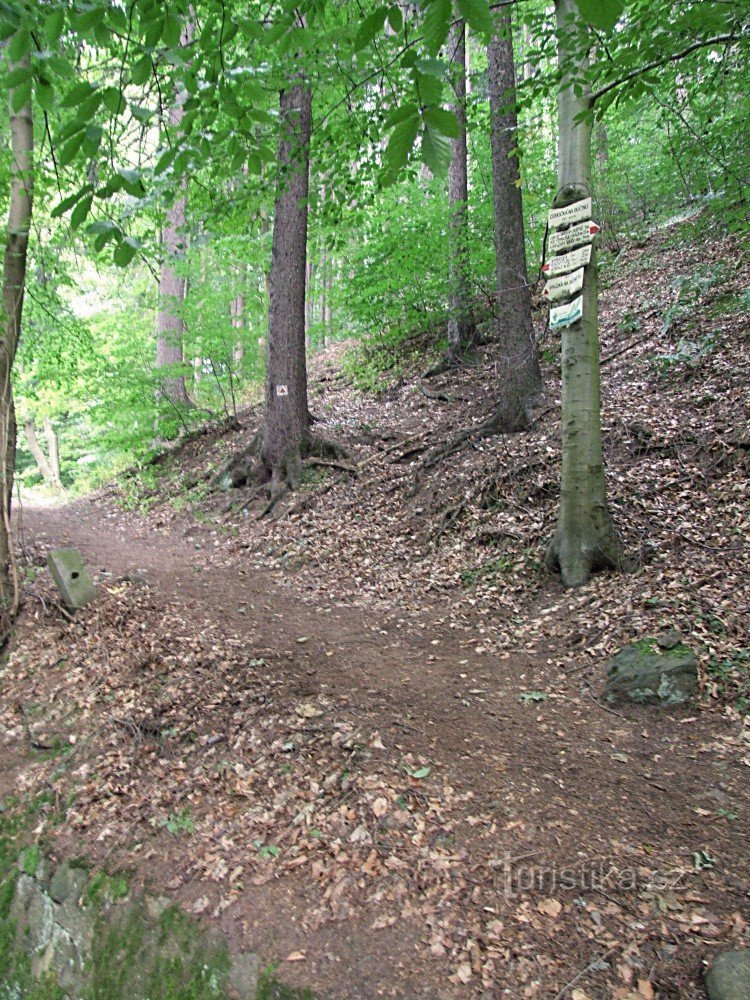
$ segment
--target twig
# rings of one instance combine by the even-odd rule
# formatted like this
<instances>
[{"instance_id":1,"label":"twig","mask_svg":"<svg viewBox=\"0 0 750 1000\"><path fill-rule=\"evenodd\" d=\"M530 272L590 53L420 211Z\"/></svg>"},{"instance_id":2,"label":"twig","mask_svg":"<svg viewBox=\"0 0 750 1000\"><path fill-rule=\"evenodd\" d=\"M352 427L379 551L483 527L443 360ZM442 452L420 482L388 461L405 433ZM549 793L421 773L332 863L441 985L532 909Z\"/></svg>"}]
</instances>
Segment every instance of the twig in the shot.
<instances>
[{"instance_id":1,"label":"twig","mask_svg":"<svg viewBox=\"0 0 750 1000\"><path fill-rule=\"evenodd\" d=\"M563 986L563 988L555 995L554 1000L562 1000L567 991L583 978L587 973L595 968L599 963L603 962L611 956L614 952L618 950L619 945L616 945L603 955L593 960L571 980Z\"/></svg>"}]
</instances>

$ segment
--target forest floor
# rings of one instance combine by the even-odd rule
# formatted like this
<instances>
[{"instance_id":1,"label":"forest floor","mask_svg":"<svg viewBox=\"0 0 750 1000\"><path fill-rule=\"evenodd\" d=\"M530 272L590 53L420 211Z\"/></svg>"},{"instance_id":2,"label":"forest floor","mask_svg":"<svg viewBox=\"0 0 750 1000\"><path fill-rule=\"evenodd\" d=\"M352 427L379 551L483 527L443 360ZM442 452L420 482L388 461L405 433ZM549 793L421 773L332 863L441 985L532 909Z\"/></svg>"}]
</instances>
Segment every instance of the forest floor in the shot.
<instances>
[{"instance_id":1,"label":"forest floor","mask_svg":"<svg viewBox=\"0 0 750 1000\"><path fill-rule=\"evenodd\" d=\"M750 592L747 495L748 433L747 268L729 240L690 248L668 230L623 255L603 297L604 420L611 505L636 569L628 575L604 575L570 594L541 565L553 526L559 474L559 388L552 368L557 344L544 334L548 404L530 434L481 440L471 434L492 408L493 348L460 372L424 383L412 365L379 396L355 390L341 374L341 347L324 352L313 365L312 404L325 432L347 446L352 470L313 468L305 488L260 521L246 494L212 492L204 478L254 435L259 413L243 412L241 431L202 435L132 478L74 505L25 506L18 524L30 584L2 684L0 791L50 792L37 834L59 856L85 856L177 899L189 912L220 923L234 947L280 963L279 977L333 998L505 996L584 999L702 998L702 968L716 950L748 941L750 746L747 626ZM701 692L696 705L677 709L615 708L600 700L606 660L618 648L675 625L700 658ZM61 611L47 573L38 571L50 546L78 546L101 584L99 599L72 619Z\"/></svg>"}]
</instances>

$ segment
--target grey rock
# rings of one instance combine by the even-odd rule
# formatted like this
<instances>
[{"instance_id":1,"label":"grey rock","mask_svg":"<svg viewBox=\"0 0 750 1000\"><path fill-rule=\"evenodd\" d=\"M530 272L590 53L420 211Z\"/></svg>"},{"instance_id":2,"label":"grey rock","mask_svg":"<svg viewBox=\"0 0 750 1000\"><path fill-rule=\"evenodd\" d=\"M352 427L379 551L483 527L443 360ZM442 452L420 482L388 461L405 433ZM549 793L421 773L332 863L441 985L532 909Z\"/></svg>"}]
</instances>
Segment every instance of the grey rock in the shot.
<instances>
[{"instance_id":1,"label":"grey rock","mask_svg":"<svg viewBox=\"0 0 750 1000\"><path fill-rule=\"evenodd\" d=\"M65 603L71 608L81 608L95 598L96 590L90 575L86 569L80 551L72 549L52 549L47 558L47 562L54 581Z\"/></svg>"},{"instance_id":2,"label":"grey rock","mask_svg":"<svg viewBox=\"0 0 750 1000\"><path fill-rule=\"evenodd\" d=\"M746 948L735 951L726 951L717 955L705 976L705 985L709 1000L750 1000L750 948Z\"/></svg>"},{"instance_id":3,"label":"grey rock","mask_svg":"<svg viewBox=\"0 0 750 1000\"><path fill-rule=\"evenodd\" d=\"M228 984L245 1000L250 1000L256 996L259 976L259 960L256 954L248 952L239 952L232 955L232 966L228 976Z\"/></svg>"},{"instance_id":4,"label":"grey rock","mask_svg":"<svg viewBox=\"0 0 750 1000\"><path fill-rule=\"evenodd\" d=\"M655 640L657 645L663 650L672 650L682 642L682 636L678 629L672 628L657 635Z\"/></svg>"},{"instance_id":5,"label":"grey rock","mask_svg":"<svg viewBox=\"0 0 750 1000\"><path fill-rule=\"evenodd\" d=\"M68 863L62 863L57 869L50 883L48 892L54 902L63 903L71 896L77 900L82 893L88 881L88 875L83 869L71 867Z\"/></svg>"},{"instance_id":6,"label":"grey rock","mask_svg":"<svg viewBox=\"0 0 750 1000\"><path fill-rule=\"evenodd\" d=\"M642 704L671 705L683 703L695 695L698 686L697 661L693 652L680 642L667 649L661 649L655 640L644 640L635 645L625 647L610 661L605 687L605 696L609 702L629 701Z\"/></svg>"}]
</instances>

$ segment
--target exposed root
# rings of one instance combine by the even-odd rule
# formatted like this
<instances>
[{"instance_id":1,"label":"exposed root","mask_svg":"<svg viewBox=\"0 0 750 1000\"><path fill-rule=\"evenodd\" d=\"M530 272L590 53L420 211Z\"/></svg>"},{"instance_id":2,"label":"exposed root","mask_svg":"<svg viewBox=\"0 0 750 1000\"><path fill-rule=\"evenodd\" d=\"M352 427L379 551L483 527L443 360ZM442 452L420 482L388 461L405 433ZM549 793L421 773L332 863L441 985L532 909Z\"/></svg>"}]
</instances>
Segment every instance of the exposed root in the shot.
<instances>
[{"instance_id":1,"label":"exposed root","mask_svg":"<svg viewBox=\"0 0 750 1000\"><path fill-rule=\"evenodd\" d=\"M343 471L355 477L359 477L359 469L351 464L323 459L314 456L307 459L304 463L304 467L318 467L336 469Z\"/></svg>"}]
</instances>

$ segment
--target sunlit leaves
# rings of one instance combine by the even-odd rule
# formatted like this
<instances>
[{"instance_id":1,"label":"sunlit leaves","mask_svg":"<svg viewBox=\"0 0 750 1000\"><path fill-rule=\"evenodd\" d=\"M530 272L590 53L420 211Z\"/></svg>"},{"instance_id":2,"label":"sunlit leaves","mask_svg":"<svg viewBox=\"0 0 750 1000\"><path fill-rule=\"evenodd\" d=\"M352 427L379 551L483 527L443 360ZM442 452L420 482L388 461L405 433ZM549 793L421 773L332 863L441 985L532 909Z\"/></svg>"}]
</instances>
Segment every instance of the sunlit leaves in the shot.
<instances>
[{"instance_id":1,"label":"sunlit leaves","mask_svg":"<svg viewBox=\"0 0 750 1000\"><path fill-rule=\"evenodd\" d=\"M383 29L388 11L387 6L379 6L367 17L363 20L357 33L354 45L354 50L358 51L365 48Z\"/></svg>"},{"instance_id":2,"label":"sunlit leaves","mask_svg":"<svg viewBox=\"0 0 750 1000\"><path fill-rule=\"evenodd\" d=\"M575 0L578 9L582 18L593 27L606 32L612 31L623 12L625 7L624 0Z\"/></svg>"},{"instance_id":3,"label":"sunlit leaves","mask_svg":"<svg viewBox=\"0 0 750 1000\"><path fill-rule=\"evenodd\" d=\"M433 56L437 54L447 38L450 27L452 12L451 0L430 0L425 12L422 26L426 50Z\"/></svg>"},{"instance_id":4,"label":"sunlit leaves","mask_svg":"<svg viewBox=\"0 0 750 1000\"><path fill-rule=\"evenodd\" d=\"M491 12L487 0L457 0L459 12L471 29L482 34L488 35L492 32L493 24Z\"/></svg>"},{"instance_id":5,"label":"sunlit leaves","mask_svg":"<svg viewBox=\"0 0 750 1000\"><path fill-rule=\"evenodd\" d=\"M421 157L423 161L436 176L445 172L450 161L450 142L438 129L425 120L421 144Z\"/></svg>"},{"instance_id":6,"label":"sunlit leaves","mask_svg":"<svg viewBox=\"0 0 750 1000\"><path fill-rule=\"evenodd\" d=\"M420 127L420 117L418 112L415 108L393 128L385 153L385 161L388 174L394 176L403 168L414 145Z\"/></svg>"}]
</instances>

